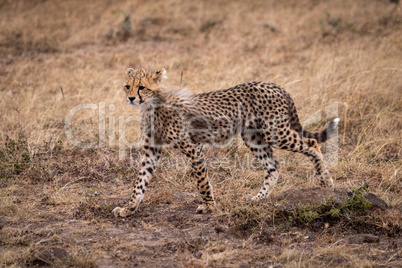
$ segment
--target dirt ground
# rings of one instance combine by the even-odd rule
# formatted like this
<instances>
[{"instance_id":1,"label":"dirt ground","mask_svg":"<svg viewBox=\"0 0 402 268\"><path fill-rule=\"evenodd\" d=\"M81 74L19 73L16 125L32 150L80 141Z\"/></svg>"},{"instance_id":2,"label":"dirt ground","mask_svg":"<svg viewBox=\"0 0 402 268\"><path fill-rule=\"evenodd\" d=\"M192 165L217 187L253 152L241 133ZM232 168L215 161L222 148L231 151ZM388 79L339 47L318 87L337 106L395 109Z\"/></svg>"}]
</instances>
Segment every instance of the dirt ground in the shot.
<instances>
[{"instance_id":1,"label":"dirt ground","mask_svg":"<svg viewBox=\"0 0 402 268\"><path fill-rule=\"evenodd\" d=\"M320 188L290 189L274 195L270 201L256 203L246 201L246 196L237 195L233 190L225 190L223 186L216 186L217 211L204 215L194 213L201 200L200 195L195 191L181 190L163 177L163 172L157 174L143 203L134 216L124 219L115 219L111 212L114 207L125 203L130 191L131 181L123 168L106 166L102 157L105 151L76 150L52 152L52 168L47 167L42 176L51 178L53 172L77 179L54 182L32 181L13 181L11 187L2 188L3 204L1 220L1 238L4 264L30 266L130 267L134 266L145 267L283 267L306 266L375 266L380 263L385 267L396 267L401 264L401 227L400 210L391 208L377 196L364 191L362 195L371 204L345 210L339 217L324 214L331 209L347 203L357 194L345 189L328 190ZM93 162L73 164L82 155L90 156ZM215 178L224 177L226 172L221 169L211 169ZM36 158L37 164L49 162L45 153ZM230 198L233 205L225 207L224 200ZM258 190L257 186L245 187L251 192ZM42 172L37 168L31 168L28 172ZM27 214L19 212L17 217L12 214L23 209ZM191 180L180 184L193 184ZM327 201L330 206L322 206ZM308 214L319 211L317 215ZM117 152L109 152L112 156Z\"/></svg>"}]
</instances>

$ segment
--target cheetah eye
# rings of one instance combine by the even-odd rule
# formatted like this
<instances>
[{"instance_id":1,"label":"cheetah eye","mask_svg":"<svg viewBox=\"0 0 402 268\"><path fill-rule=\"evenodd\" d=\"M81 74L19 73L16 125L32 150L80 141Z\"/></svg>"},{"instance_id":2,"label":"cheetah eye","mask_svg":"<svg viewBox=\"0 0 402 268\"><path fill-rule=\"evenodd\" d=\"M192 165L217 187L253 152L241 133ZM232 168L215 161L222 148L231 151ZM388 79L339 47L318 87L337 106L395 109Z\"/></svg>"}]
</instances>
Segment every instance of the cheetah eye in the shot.
<instances>
[{"instance_id":1,"label":"cheetah eye","mask_svg":"<svg viewBox=\"0 0 402 268\"><path fill-rule=\"evenodd\" d=\"M140 86L139 85L138 90L142 90L146 88L144 86Z\"/></svg>"},{"instance_id":2,"label":"cheetah eye","mask_svg":"<svg viewBox=\"0 0 402 268\"><path fill-rule=\"evenodd\" d=\"M127 90L131 89L130 88L130 85L126 85L123 87Z\"/></svg>"}]
</instances>

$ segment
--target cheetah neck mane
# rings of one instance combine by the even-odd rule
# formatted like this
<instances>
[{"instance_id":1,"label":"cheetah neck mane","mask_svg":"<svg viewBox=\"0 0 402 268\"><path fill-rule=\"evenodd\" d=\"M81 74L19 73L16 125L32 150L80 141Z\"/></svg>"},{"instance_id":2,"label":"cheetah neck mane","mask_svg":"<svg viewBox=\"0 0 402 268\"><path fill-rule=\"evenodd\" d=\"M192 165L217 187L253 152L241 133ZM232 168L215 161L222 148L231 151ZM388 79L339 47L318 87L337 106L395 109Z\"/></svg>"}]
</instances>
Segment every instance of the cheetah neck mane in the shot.
<instances>
[{"instance_id":1,"label":"cheetah neck mane","mask_svg":"<svg viewBox=\"0 0 402 268\"><path fill-rule=\"evenodd\" d=\"M166 88L164 87L158 94L156 98L158 99L158 104L163 104L170 105L180 108L191 107L193 103L193 95L185 89Z\"/></svg>"}]
</instances>

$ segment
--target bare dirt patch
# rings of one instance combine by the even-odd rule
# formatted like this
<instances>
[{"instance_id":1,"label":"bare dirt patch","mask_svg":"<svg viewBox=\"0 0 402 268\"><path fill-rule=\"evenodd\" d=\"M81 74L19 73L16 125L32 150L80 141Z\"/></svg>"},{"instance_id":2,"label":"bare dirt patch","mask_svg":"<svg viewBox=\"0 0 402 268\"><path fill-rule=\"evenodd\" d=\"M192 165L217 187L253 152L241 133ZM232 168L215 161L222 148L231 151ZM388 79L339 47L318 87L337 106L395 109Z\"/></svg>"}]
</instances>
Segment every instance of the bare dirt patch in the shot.
<instances>
[{"instance_id":1,"label":"bare dirt patch","mask_svg":"<svg viewBox=\"0 0 402 268\"><path fill-rule=\"evenodd\" d=\"M131 182L124 179L125 169L104 168L105 159L100 159L96 151L88 150L80 151L63 149L52 153L53 170L62 169L63 179L32 184L27 192L17 186L26 187L24 182L13 181L16 188L12 191L2 188L4 199L11 198L8 210L3 209L1 220L1 242L3 246L5 264L65 266L130 267L134 265L143 267L212 266L274 266L289 265L301 257L309 257L311 266L326 263L336 265L350 262L354 255L362 251L376 252L375 262L393 261L399 256L401 224L396 215L392 218L385 202L373 194L342 189L329 190L320 188L290 189L274 196L270 201L256 203L248 202L244 196L226 212L218 207L214 213L203 215L194 213L201 200L197 192L178 191L169 181L152 182L146 199L135 215L125 219L115 219L110 211L116 206L124 204L125 198L120 189L129 194ZM349 208L334 218L324 214L332 208L340 208L358 194L362 195L364 207ZM93 156L90 172L80 164L70 164L79 155ZM36 163L49 162L48 156L42 154L34 157ZM29 204L33 204L27 215L21 215ZM323 246L329 243L332 249L324 250ZM38 165L30 165L28 170L37 169ZM223 172L218 169L212 169L210 173ZM388 224L379 227L379 221ZM15 251L20 253L16 256L11 253ZM348 252L339 255L337 251ZM117 182L112 177L121 178Z\"/></svg>"}]
</instances>

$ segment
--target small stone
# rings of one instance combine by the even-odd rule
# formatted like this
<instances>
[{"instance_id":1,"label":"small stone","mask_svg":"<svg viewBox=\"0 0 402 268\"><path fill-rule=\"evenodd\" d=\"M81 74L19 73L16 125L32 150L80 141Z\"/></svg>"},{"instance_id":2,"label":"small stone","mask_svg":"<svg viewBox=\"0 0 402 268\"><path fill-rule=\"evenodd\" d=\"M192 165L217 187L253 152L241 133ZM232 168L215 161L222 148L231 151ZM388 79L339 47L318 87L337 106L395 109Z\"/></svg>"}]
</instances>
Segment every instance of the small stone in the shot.
<instances>
[{"instance_id":1,"label":"small stone","mask_svg":"<svg viewBox=\"0 0 402 268\"><path fill-rule=\"evenodd\" d=\"M383 200L379 198L379 197L372 193L369 193L364 196L364 199L372 203L373 208L378 208L384 211L388 209L388 207L387 203Z\"/></svg>"},{"instance_id":2,"label":"small stone","mask_svg":"<svg viewBox=\"0 0 402 268\"><path fill-rule=\"evenodd\" d=\"M368 234L362 234L364 235L353 236L355 237L350 237L348 241L351 244L355 244L372 243L378 243L379 241L379 237L374 235Z\"/></svg>"}]
</instances>

